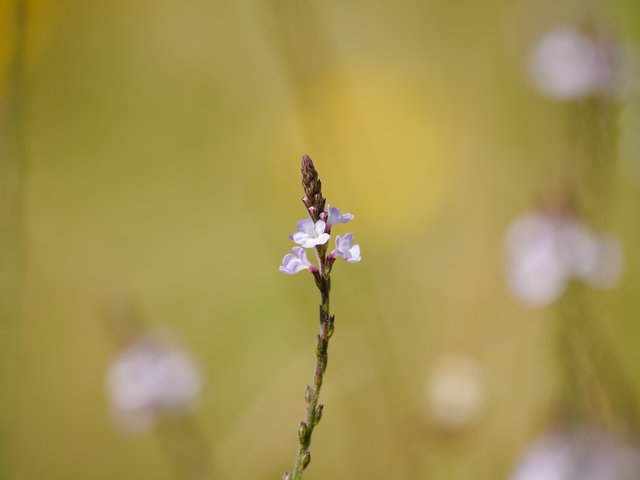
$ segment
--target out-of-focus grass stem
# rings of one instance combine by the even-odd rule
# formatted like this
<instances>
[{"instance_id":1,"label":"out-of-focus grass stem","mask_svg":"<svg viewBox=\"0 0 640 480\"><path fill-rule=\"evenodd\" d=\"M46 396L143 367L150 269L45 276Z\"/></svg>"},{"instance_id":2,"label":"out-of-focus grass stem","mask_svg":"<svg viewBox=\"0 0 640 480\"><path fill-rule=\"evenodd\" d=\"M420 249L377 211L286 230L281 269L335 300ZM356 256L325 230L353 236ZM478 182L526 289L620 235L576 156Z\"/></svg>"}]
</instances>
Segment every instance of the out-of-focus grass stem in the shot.
<instances>
[{"instance_id":1,"label":"out-of-focus grass stem","mask_svg":"<svg viewBox=\"0 0 640 480\"><path fill-rule=\"evenodd\" d=\"M8 73L7 92L1 114L2 141L0 157L0 266L0 381L2 385L0 397L0 478L13 478L12 465L13 444L12 439L16 400L15 396L17 379L16 371L17 334L19 321L26 249L24 209L27 177L26 130L25 111L26 97L25 78L27 21L28 15L26 0L15 0L13 7L13 39L10 43L13 47Z\"/></svg>"},{"instance_id":2,"label":"out-of-focus grass stem","mask_svg":"<svg viewBox=\"0 0 640 480\"><path fill-rule=\"evenodd\" d=\"M317 95L313 95L309 87L337 68L338 62L334 51L311 2L301 2L289 0L266 0L265 4L268 15L267 32L273 46L274 51L279 57L293 93L293 98L299 113L307 142L322 141L323 145L337 146L337 135L331 126L335 123L327 105Z\"/></svg>"},{"instance_id":3,"label":"out-of-focus grass stem","mask_svg":"<svg viewBox=\"0 0 640 480\"><path fill-rule=\"evenodd\" d=\"M604 332L600 331L597 315L594 311L584 285L572 284L557 306L555 339L560 371L560 409L564 420L574 425L584 422L600 422L623 433L631 434L639 428L637 407L631 384ZM611 186L617 150L616 140L618 108L614 98L608 95L595 95L568 105L568 148L565 166L568 183L566 193L574 200L577 213L589 223L600 229L605 227L612 194Z\"/></svg>"}]
</instances>

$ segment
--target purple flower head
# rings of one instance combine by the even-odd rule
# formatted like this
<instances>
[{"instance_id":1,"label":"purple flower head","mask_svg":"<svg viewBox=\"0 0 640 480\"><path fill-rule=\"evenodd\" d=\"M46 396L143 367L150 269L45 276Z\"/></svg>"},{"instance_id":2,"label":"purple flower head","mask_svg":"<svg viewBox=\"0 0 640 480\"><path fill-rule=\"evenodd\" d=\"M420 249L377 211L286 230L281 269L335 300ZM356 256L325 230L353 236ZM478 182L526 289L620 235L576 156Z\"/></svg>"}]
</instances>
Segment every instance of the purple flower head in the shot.
<instances>
[{"instance_id":1,"label":"purple flower head","mask_svg":"<svg viewBox=\"0 0 640 480\"><path fill-rule=\"evenodd\" d=\"M341 237L336 235L336 249L332 253L332 255L336 255L341 257L345 260L350 263L358 263L361 259L360 253L360 249L359 244L353 245L353 234L348 233Z\"/></svg>"},{"instance_id":2,"label":"purple flower head","mask_svg":"<svg viewBox=\"0 0 640 480\"><path fill-rule=\"evenodd\" d=\"M297 227L297 231L289 236L294 242L299 244L304 248L312 248L318 245L322 245L328 242L330 235L325 233L326 225L325 221L319 220L315 223L309 219L299 220Z\"/></svg>"},{"instance_id":3,"label":"purple flower head","mask_svg":"<svg viewBox=\"0 0 640 480\"><path fill-rule=\"evenodd\" d=\"M317 267L310 262L309 261L306 255L306 251L300 247L293 247L294 254L288 254L283 258L283 262L279 269L281 272L292 275L302 270L307 269L311 271L317 271Z\"/></svg>"},{"instance_id":4,"label":"purple flower head","mask_svg":"<svg viewBox=\"0 0 640 480\"><path fill-rule=\"evenodd\" d=\"M329 206L328 209L329 213L328 217L327 226L331 227L330 226L337 223L347 223L355 217L349 213L341 214L339 209L335 207Z\"/></svg>"}]
</instances>

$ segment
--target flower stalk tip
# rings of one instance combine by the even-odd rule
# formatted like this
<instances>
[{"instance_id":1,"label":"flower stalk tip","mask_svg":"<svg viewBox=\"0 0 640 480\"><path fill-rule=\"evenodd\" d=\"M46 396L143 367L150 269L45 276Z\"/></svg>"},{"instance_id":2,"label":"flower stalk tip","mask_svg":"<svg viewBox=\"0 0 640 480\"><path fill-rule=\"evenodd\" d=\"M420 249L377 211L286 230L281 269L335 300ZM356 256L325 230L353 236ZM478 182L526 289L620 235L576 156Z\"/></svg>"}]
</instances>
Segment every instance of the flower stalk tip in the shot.
<instances>
[{"instance_id":1,"label":"flower stalk tip","mask_svg":"<svg viewBox=\"0 0 640 480\"><path fill-rule=\"evenodd\" d=\"M286 255L279 269L282 273L293 274L306 269L311 272L321 297L319 312L320 328L316 341L316 366L312 382L306 387L304 395L306 406L306 415L297 428L298 450L293 471L284 475L284 480L301 480L303 472L309 465L311 458L309 450L314 429L322 417L323 405L318 403L328 360L328 351L329 341L334 332L334 316L330 312L331 271L335 260L338 256L350 263L360 262L360 246L353 244L353 235L348 233L342 237L336 236L336 249L328 253L328 243L331 236L331 225L346 223L353 219L353 215L349 213L342 214L338 208L331 206L325 211L326 200L322 193L322 185L312 160L308 155L303 155L301 165L303 190L305 195L302 201L310 217L299 221L295 232L289 236L298 246L294 247L292 253ZM309 261L305 249L313 249L317 260L317 266Z\"/></svg>"},{"instance_id":2,"label":"flower stalk tip","mask_svg":"<svg viewBox=\"0 0 640 480\"><path fill-rule=\"evenodd\" d=\"M322 185L312 160L306 153L302 158L301 164L302 180L302 184L305 196L302 200L310 215L314 222L320 220L320 216L324 211L326 199L322 196Z\"/></svg>"}]
</instances>

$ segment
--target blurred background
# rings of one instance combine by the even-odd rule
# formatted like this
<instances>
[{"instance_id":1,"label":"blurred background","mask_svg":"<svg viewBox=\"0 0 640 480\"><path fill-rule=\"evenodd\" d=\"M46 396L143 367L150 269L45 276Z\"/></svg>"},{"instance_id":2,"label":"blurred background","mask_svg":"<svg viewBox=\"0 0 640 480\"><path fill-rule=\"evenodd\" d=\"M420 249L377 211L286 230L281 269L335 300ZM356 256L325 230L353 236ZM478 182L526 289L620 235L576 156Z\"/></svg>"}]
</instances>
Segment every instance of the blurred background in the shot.
<instances>
[{"instance_id":1,"label":"blurred background","mask_svg":"<svg viewBox=\"0 0 640 480\"><path fill-rule=\"evenodd\" d=\"M307 272L290 277L277 271L297 221L305 216L300 183L300 155L313 157L329 202L356 217L336 233L353 232L363 252L361 264L337 263L333 271L332 307L337 319L322 396L324 415L312 442L313 460L304 478L361 479L640 479L636 396L640 387L640 255L640 92L639 86L640 4L636 1L487 0L482 2L286 0L191 0L173 1L1 0L0 9L0 479L270 479L292 468L297 446L297 425L304 415L304 388L313 373L318 297Z\"/></svg>"}]
</instances>

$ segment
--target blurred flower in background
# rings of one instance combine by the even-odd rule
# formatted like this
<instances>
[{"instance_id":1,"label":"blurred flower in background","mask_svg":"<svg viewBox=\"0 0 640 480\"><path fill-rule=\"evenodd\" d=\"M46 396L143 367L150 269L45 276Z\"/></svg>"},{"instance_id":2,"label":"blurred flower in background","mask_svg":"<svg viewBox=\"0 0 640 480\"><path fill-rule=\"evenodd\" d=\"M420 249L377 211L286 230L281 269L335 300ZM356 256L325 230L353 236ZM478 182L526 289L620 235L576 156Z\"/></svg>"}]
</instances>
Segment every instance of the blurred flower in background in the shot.
<instances>
[{"instance_id":1,"label":"blurred flower in background","mask_svg":"<svg viewBox=\"0 0 640 480\"><path fill-rule=\"evenodd\" d=\"M508 283L513 293L523 302L532 306L544 306L558 299L564 292L568 282L575 279L581 280L594 287L604 289L612 288L618 283L623 267L623 257L622 248L616 238L611 235L597 233L588 228L583 222L573 216L537 212L521 215L509 228L506 234L506 244L508 252Z\"/></svg>"},{"instance_id":2,"label":"blurred flower in background","mask_svg":"<svg viewBox=\"0 0 640 480\"><path fill-rule=\"evenodd\" d=\"M188 353L174 345L165 333L153 332L136 339L117 354L107 372L106 384L112 410L117 423L125 429L134 430L142 430L152 426L159 415L165 414L181 416L191 412L202 387L202 377Z\"/></svg>"},{"instance_id":3,"label":"blurred flower in background","mask_svg":"<svg viewBox=\"0 0 640 480\"><path fill-rule=\"evenodd\" d=\"M608 94L614 91L618 83L617 58L615 49L610 45L603 44L586 35L573 25L563 25L545 33L533 47L529 57L529 68L532 80L535 85L543 94L558 100L569 100L590 95L601 95Z\"/></svg>"},{"instance_id":4,"label":"blurred flower in background","mask_svg":"<svg viewBox=\"0 0 640 480\"><path fill-rule=\"evenodd\" d=\"M545 434L529 447L509 480L636 480L640 465L640 452L619 442L604 432L591 428L584 427L579 429L553 431Z\"/></svg>"},{"instance_id":5,"label":"blurred flower in background","mask_svg":"<svg viewBox=\"0 0 640 480\"><path fill-rule=\"evenodd\" d=\"M443 429L453 431L463 429L477 419L486 402L486 387L481 368L476 360L468 356L457 354L449 354L440 358L435 364L425 386L426 413L430 421Z\"/></svg>"}]
</instances>

